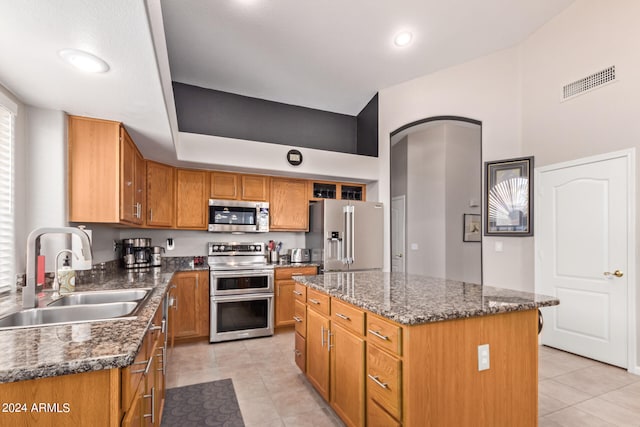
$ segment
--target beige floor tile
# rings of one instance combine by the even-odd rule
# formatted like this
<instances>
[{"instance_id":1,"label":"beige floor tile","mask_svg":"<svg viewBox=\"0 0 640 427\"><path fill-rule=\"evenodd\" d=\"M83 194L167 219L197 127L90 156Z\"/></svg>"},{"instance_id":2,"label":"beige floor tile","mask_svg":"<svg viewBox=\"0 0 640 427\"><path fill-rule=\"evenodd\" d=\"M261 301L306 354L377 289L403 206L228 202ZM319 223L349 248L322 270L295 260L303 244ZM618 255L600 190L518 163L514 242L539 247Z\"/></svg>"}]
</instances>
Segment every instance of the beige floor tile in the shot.
<instances>
[{"instance_id":1,"label":"beige floor tile","mask_svg":"<svg viewBox=\"0 0 640 427\"><path fill-rule=\"evenodd\" d=\"M638 382L611 392L598 396L602 399L636 412L636 413L640 421L640 382Z\"/></svg>"},{"instance_id":2,"label":"beige floor tile","mask_svg":"<svg viewBox=\"0 0 640 427\"><path fill-rule=\"evenodd\" d=\"M248 425L269 422L281 419L273 402L270 397L268 397L241 399L238 396L238 401L244 422Z\"/></svg>"},{"instance_id":3,"label":"beige floor tile","mask_svg":"<svg viewBox=\"0 0 640 427\"><path fill-rule=\"evenodd\" d=\"M281 417L293 416L317 410L321 410L322 406L307 392L302 392L298 390L284 390L271 394L271 397Z\"/></svg>"},{"instance_id":4,"label":"beige floor tile","mask_svg":"<svg viewBox=\"0 0 640 427\"><path fill-rule=\"evenodd\" d=\"M255 423L247 424L245 421L245 427L286 427L282 419L275 419L274 420L262 421Z\"/></svg>"},{"instance_id":5,"label":"beige floor tile","mask_svg":"<svg viewBox=\"0 0 640 427\"><path fill-rule=\"evenodd\" d=\"M640 426L640 411L628 409L616 404L600 398L595 398L575 405L575 408L592 415L598 417L619 427L636 427Z\"/></svg>"},{"instance_id":6,"label":"beige floor tile","mask_svg":"<svg viewBox=\"0 0 640 427\"><path fill-rule=\"evenodd\" d=\"M541 417L552 413L565 408L569 406L569 405L556 399L541 393L539 393L538 400L538 416Z\"/></svg>"},{"instance_id":7,"label":"beige floor tile","mask_svg":"<svg viewBox=\"0 0 640 427\"><path fill-rule=\"evenodd\" d=\"M284 417L283 420L286 427L343 427L344 425L341 421L327 410L323 409L320 409L296 415Z\"/></svg>"},{"instance_id":8,"label":"beige floor tile","mask_svg":"<svg viewBox=\"0 0 640 427\"><path fill-rule=\"evenodd\" d=\"M546 426L551 427L561 426L562 427L609 427L614 425L598 417L579 410L573 407L569 407L541 418L539 424L540 427Z\"/></svg>"},{"instance_id":9,"label":"beige floor tile","mask_svg":"<svg viewBox=\"0 0 640 427\"><path fill-rule=\"evenodd\" d=\"M627 373L624 369L602 364L577 370L560 376L554 377L555 381L559 382L591 395L594 397L617 389L638 381L637 376Z\"/></svg>"},{"instance_id":10,"label":"beige floor tile","mask_svg":"<svg viewBox=\"0 0 640 427\"><path fill-rule=\"evenodd\" d=\"M539 383L538 390L540 395L544 395L556 400L565 406L569 406L589 399L594 397L577 389L554 380L541 380Z\"/></svg>"}]
</instances>

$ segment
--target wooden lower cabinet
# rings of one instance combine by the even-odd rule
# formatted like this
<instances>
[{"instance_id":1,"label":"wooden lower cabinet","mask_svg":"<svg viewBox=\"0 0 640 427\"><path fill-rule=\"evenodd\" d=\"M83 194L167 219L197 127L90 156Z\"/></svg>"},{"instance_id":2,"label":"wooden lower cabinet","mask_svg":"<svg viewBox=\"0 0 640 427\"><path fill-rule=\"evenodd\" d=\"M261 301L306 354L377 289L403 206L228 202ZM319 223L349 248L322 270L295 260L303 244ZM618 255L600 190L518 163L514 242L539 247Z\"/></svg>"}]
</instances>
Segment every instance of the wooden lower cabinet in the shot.
<instances>
[{"instance_id":1,"label":"wooden lower cabinet","mask_svg":"<svg viewBox=\"0 0 640 427\"><path fill-rule=\"evenodd\" d=\"M364 383L365 361L365 342L363 338L338 325L332 324L330 335L330 357L331 361L330 368L330 402L331 406L347 426L365 426L365 390Z\"/></svg>"},{"instance_id":2,"label":"wooden lower cabinet","mask_svg":"<svg viewBox=\"0 0 640 427\"><path fill-rule=\"evenodd\" d=\"M302 372L306 372L306 342L305 338L298 333L295 333L295 347L294 351L295 355L295 360L296 364Z\"/></svg>"},{"instance_id":3,"label":"wooden lower cabinet","mask_svg":"<svg viewBox=\"0 0 640 427\"><path fill-rule=\"evenodd\" d=\"M536 309L414 325L402 325L307 287L305 310L298 310L295 315L306 314L306 339L296 332L296 347L302 354L301 345L306 345L306 377L348 426L397 426L412 427L435 426L480 426L485 427L514 426L533 427L537 425L538 362L537 313ZM482 344L490 344L491 369L478 372L477 347ZM330 307L330 318L326 311Z\"/></svg>"},{"instance_id":4,"label":"wooden lower cabinet","mask_svg":"<svg viewBox=\"0 0 640 427\"><path fill-rule=\"evenodd\" d=\"M299 295L296 294L296 282L291 277L298 275L317 275L317 266L309 266L307 267L276 267L274 272L275 282L275 316L274 327L279 328L293 325L296 323L295 316L295 300L300 300Z\"/></svg>"},{"instance_id":5,"label":"wooden lower cabinet","mask_svg":"<svg viewBox=\"0 0 640 427\"><path fill-rule=\"evenodd\" d=\"M172 315L173 335L172 339L177 341L199 339L209 336L209 310L210 304L209 281L209 276L208 271L196 271L194 272L183 272L175 273L173 277L172 282L175 287L172 291L174 298Z\"/></svg>"},{"instance_id":6,"label":"wooden lower cabinet","mask_svg":"<svg viewBox=\"0 0 640 427\"><path fill-rule=\"evenodd\" d=\"M367 408L366 425L369 427L399 427L402 425L390 415L383 409L373 400L367 400Z\"/></svg>"},{"instance_id":7,"label":"wooden lower cabinet","mask_svg":"<svg viewBox=\"0 0 640 427\"><path fill-rule=\"evenodd\" d=\"M307 359L306 368L306 372L307 378L325 400L329 401L329 375L330 361L327 340L330 322L328 318L314 310L308 308L307 313L307 320L306 355Z\"/></svg>"}]
</instances>

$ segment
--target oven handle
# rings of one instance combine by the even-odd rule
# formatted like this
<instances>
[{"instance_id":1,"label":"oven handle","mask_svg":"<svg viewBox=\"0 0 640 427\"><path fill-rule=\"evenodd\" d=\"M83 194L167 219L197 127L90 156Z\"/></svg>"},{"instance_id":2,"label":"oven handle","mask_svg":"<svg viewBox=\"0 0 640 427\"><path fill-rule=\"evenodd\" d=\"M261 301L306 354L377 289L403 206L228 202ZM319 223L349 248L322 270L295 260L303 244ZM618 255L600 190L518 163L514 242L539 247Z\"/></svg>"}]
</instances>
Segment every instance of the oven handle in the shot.
<instances>
[{"instance_id":1,"label":"oven handle","mask_svg":"<svg viewBox=\"0 0 640 427\"><path fill-rule=\"evenodd\" d=\"M230 302L251 300L262 299L273 299L274 295L271 291L270 293L258 293L237 295L217 296L211 296L211 303L220 302Z\"/></svg>"},{"instance_id":2,"label":"oven handle","mask_svg":"<svg viewBox=\"0 0 640 427\"><path fill-rule=\"evenodd\" d=\"M275 270L271 269L266 269L264 270L245 270L223 271L212 271L211 274L213 278L241 277L248 277L261 276L266 275L273 276Z\"/></svg>"}]
</instances>

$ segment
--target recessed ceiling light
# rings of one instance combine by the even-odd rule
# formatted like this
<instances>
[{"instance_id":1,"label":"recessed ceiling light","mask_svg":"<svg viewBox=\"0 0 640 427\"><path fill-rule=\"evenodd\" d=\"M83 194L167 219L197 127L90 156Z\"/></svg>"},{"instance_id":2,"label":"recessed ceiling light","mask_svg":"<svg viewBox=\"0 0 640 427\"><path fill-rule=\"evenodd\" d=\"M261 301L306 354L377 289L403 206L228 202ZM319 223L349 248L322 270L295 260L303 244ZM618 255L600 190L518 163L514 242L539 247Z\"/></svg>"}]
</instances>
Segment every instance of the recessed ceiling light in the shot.
<instances>
[{"instance_id":1,"label":"recessed ceiling light","mask_svg":"<svg viewBox=\"0 0 640 427\"><path fill-rule=\"evenodd\" d=\"M84 51L75 49L63 49L58 52L61 58L62 58L68 63L82 71L96 73L100 73L108 71L110 68L106 62L100 58L94 55Z\"/></svg>"},{"instance_id":2,"label":"recessed ceiling light","mask_svg":"<svg viewBox=\"0 0 640 427\"><path fill-rule=\"evenodd\" d=\"M395 35L394 42L394 44L399 47L404 47L410 44L412 40L412 33L408 31L403 31Z\"/></svg>"}]
</instances>

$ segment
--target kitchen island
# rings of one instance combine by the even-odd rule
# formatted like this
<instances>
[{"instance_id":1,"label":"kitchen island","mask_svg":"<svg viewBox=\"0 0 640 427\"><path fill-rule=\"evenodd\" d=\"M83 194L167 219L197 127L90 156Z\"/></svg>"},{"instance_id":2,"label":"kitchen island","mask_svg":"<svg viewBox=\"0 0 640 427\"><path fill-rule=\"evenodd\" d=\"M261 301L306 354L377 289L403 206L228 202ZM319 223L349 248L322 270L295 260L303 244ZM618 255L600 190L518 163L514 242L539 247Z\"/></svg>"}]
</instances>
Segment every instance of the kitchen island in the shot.
<instances>
[{"instance_id":1,"label":"kitchen island","mask_svg":"<svg viewBox=\"0 0 640 427\"><path fill-rule=\"evenodd\" d=\"M556 298L494 287L399 273L367 272L345 272L298 277L296 340L296 361L311 383L330 404L348 426L537 426L538 307L556 305L560 302Z\"/></svg>"}]
</instances>

